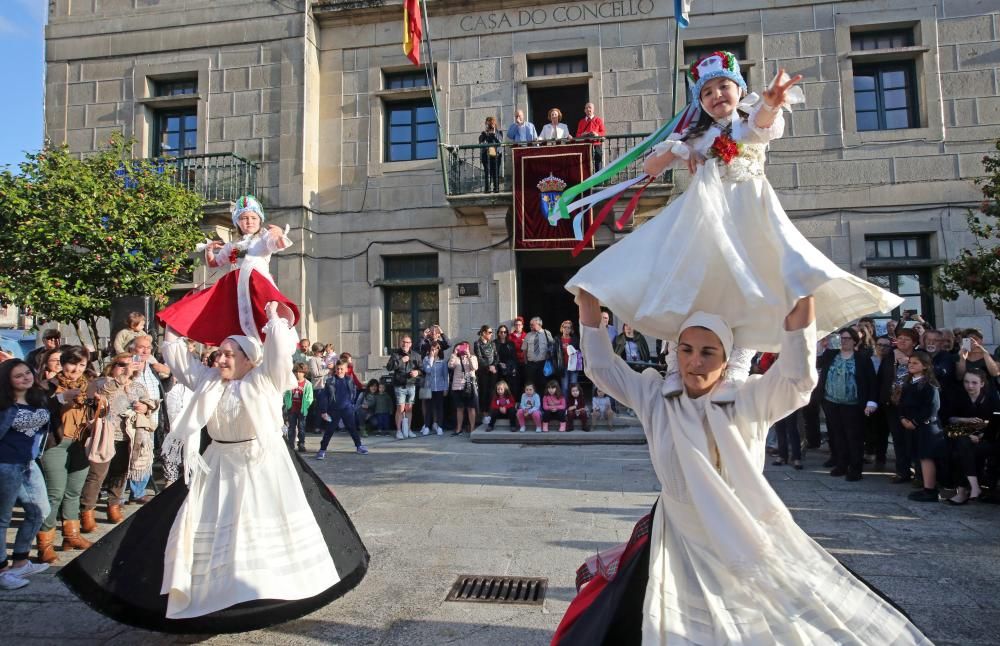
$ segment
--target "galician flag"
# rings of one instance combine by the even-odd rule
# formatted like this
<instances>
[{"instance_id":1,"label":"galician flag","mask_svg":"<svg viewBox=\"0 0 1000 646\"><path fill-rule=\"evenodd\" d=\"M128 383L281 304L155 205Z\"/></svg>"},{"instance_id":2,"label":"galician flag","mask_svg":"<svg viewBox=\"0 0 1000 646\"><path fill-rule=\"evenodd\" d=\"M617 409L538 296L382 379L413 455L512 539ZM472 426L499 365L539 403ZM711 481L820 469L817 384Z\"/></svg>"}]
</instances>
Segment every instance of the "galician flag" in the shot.
<instances>
[{"instance_id":1,"label":"galician flag","mask_svg":"<svg viewBox=\"0 0 1000 646\"><path fill-rule=\"evenodd\" d=\"M686 28L689 24L689 14L691 5L693 0L674 0L675 16L678 23L681 28Z\"/></svg>"},{"instance_id":2,"label":"galician flag","mask_svg":"<svg viewBox=\"0 0 1000 646\"><path fill-rule=\"evenodd\" d=\"M403 40L402 47L404 52L414 65L420 65L420 50L422 35L422 22L419 0L404 0L403 5Z\"/></svg>"}]
</instances>

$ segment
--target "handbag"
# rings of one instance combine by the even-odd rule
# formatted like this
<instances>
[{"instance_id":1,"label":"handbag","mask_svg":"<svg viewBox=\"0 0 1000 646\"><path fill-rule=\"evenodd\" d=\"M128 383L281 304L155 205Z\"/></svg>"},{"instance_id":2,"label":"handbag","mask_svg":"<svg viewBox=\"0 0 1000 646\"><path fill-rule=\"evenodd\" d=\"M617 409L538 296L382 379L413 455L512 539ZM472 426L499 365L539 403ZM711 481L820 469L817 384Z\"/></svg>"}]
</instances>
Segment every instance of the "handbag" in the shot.
<instances>
[{"instance_id":1,"label":"handbag","mask_svg":"<svg viewBox=\"0 0 1000 646\"><path fill-rule=\"evenodd\" d=\"M551 359L546 359L543 366L543 375L546 377L550 377L554 374L554 370L553 363Z\"/></svg>"},{"instance_id":2,"label":"handbag","mask_svg":"<svg viewBox=\"0 0 1000 646\"><path fill-rule=\"evenodd\" d=\"M112 425L105 423L104 408L103 404L98 404L93 420L87 423L86 436L84 447L87 453L88 460L95 463L107 463L115 456L115 449L114 430Z\"/></svg>"},{"instance_id":3,"label":"handbag","mask_svg":"<svg viewBox=\"0 0 1000 646\"><path fill-rule=\"evenodd\" d=\"M464 363L464 359L460 359L459 363L463 373L464 377L463 393L467 398L478 397L477 386L475 376L475 372L471 373L466 370Z\"/></svg>"},{"instance_id":4,"label":"handbag","mask_svg":"<svg viewBox=\"0 0 1000 646\"><path fill-rule=\"evenodd\" d=\"M498 156L498 152L496 146L491 146L487 148L487 155L490 157L496 157Z\"/></svg>"}]
</instances>

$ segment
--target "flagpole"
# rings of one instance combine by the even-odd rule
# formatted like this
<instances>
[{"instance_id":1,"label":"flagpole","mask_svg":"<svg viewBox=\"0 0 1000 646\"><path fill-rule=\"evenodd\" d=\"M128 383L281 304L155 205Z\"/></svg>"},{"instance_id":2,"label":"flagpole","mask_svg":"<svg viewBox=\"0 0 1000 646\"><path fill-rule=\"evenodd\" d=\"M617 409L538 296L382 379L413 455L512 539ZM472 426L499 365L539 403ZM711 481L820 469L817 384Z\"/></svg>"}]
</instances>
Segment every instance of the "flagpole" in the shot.
<instances>
[{"instance_id":1,"label":"flagpole","mask_svg":"<svg viewBox=\"0 0 1000 646\"><path fill-rule=\"evenodd\" d=\"M672 114L676 114L679 108L678 104L679 94L677 90L679 81L678 78L680 74L681 64L681 51L679 33L680 35L680 21L675 14L675 31L674 36L675 40L674 57L674 69L672 91L673 96L672 107Z\"/></svg>"},{"instance_id":2,"label":"flagpole","mask_svg":"<svg viewBox=\"0 0 1000 646\"><path fill-rule=\"evenodd\" d=\"M426 5L426 0L421 0L421 5L423 17L423 26L422 31L424 36L423 40L426 45L426 55L425 70L430 84L432 104L435 115L435 119L438 136L438 145L439 157L442 163L442 170L443 176L446 171L444 160L443 148L445 144L444 139L437 95L437 90L436 75L433 60L431 41L431 36L429 26L429 18ZM446 189L447 187L447 178L443 177Z\"/></svg>"}]
</instances>

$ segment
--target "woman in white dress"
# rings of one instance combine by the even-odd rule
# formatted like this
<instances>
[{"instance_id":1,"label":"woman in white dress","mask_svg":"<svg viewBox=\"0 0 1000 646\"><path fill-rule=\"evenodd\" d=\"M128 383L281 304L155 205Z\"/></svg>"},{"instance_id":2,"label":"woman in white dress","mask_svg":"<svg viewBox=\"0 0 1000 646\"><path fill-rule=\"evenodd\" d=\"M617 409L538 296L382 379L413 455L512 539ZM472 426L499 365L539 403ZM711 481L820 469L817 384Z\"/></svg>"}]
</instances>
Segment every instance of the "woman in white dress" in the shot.
<instances>
[{"instance_id":1,"label":"woman in white dress","mask_svg":"<svg viewBox=\"0 0 1000 646\"><path fill-rule=\"evenodd\" d=\"M709 394L720 384L733 343L732 329L718 316L696 311L681 326L677 356L685 391L679 397L663 397L664 379L652 369L639 374L613 353L607 334L599 326L601 313L597 299L582 290L577 296L587 374L598 388L637 412L646 436L653 466L662 488L652 516L639 526L621 561L584 585L559 628L552 644L679 645L754 644L813 645L931 644L903 615L851 574L800 529L762 474L768 426L807 402L816 383L815 360L816 334L813 297L800 299L784 320L779 359L765 375L750 378L738 387L733 404L714 404Z\"/></svg>"},{"instance_id":2,"label":"woman in white dress","mask_svg":"<svg viewBox=\"0 0 1000 646\"><path fill-rule=\"evenodd\" d=\"M91 561L76 559L62 577L87 602L119 621L164 632L236 632L258 628L307 614L356 586L367 569L368 556L349 520L323 483L286 447L280 435L282 393L293 386L292 357L298 336L288 321L277 316L278 303L267 304L263 344L247 336L231 335L222 343L216 369L204 366L170 327L161 350L177 381L194 392L166 441L181 443L187 489L180 481L131 518L133 535L110 535L97 544L110 540L101 556ZM199 455L200 429L206 425L213 442Z\"/></svg>"},{"instance_id":3,"label":"woman in white dress","mask_svg":"<svg viewBox=\"0 0 1000 646\"><path fill-rule=\"evenodd\" d=\"M802 77L787 78L782 71L762 98L748 92L735 56L728 52L714 52L691 66L692 101L700 103L700 118L690 128L656 145L645 170L655 176L669 166L687 166L693 175L689 188L653 219L602 252L575 275L566 286L573 294L585 290L647 337L676 340L679 326L693 310L717 313L733 328L737 348L775 352L781 343L775 327L801 296L814 295L816 303L816 325L822 336L862 316L896 307L901 299L836 266L798 231L785 213L764 172L766 149L784 133L783 109L800 98L796 82ZM637 288L635 276L656 276Z\"/></svg>"}]
</instances>

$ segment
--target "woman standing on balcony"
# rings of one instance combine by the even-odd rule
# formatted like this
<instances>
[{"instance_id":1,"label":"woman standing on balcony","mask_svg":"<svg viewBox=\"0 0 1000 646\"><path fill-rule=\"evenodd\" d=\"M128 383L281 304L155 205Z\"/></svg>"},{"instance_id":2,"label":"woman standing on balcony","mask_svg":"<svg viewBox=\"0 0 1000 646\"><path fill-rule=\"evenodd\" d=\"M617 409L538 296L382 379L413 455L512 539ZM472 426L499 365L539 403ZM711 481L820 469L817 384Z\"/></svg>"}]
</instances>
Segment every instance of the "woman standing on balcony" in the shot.
<instances>
[{"instance_id":1,"label":"woman standing on balcony","mask_svg":"<svg viewBox=\"0 0 1000 646\"><path fill-rule=\"evenodd\" d=\"M480 152L485 178L485 188L484 192L489 193L492 185L494 194L499 192L499 172L502 162L502 152L501 141L496 118L489 115L485 120L485 127L479 137L479 143L482 147Z\"/></svg>"},{"instance_id":2,"label":"woman standing on balcony","mask_svg":"<svg viewBox=\"0 0 1000 646\"><path fill-rule=\"evenodd\" d=\"M191 292L179 301L157 313L159 323L172 328L183 336L206 345L219 346L229 335L244 335L259 341L263 340L262 328L267 322L263 306L270 301L278 302L281 316L295 324L299 317L298 307L278 290L269 271L269 261L272 254L289 247L292 243L282 230L273 224L264 227L265 215L259 202L249 194L238 199L232 213L233 224L243 236L239 241L227 243L212 241L198 247L198 251L204 251L206 264L214 269L229 264L233 269L209 288Z\"/></svg>"}]
</instances>

